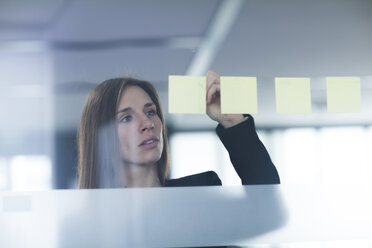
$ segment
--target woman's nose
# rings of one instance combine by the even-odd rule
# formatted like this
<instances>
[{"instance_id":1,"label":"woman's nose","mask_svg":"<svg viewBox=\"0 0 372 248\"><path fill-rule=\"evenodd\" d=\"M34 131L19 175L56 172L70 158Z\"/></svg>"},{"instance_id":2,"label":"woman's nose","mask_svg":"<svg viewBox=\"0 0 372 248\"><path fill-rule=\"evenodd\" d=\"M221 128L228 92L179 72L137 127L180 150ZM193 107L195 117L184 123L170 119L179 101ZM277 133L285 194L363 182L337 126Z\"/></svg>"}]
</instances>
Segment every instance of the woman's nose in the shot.
<instances>
[{"instance_id":1,"label":"woman's nose","mask_svg":"<svg viewBox=\"0 0 372 248\"><path fill-rule=\"evenodd\" d=\"M147 118L143 120L142 123L141 130L142 132L148 130L150 130L154 129L154 122L151 120Z\"/></svg>"}]
</instances>

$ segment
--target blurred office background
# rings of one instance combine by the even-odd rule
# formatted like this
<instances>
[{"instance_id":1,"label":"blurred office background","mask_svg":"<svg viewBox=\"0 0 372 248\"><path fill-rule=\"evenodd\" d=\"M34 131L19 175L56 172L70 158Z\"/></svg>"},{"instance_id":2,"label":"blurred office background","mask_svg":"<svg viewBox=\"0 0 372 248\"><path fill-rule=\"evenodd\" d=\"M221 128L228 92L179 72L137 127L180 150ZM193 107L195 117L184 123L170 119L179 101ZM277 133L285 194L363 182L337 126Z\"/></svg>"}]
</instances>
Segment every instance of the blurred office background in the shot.
<instances>
[{"instance_id":1,"label":"blurred office background","mask_svg":"<svg viewBox=\"0 0 372 248\"><path fill-rule=\"evenodd\" d=\"M159 92L166 113L168 109L168 75L204 75L209 68L225 76L258 76L258 113L254 115L259 136L269 151L284 184L355 183L370 183L372 175L372 0L264 0L188 0L130 1L108 0L32 0L0 0L0 190L40 190L76 188L76 133L82 108L88 93L99 83L108 78L123 76L130 76L153 81ZM225 185L235 185L240 183L231 166L227 154L214 133L215 124L204 115L167 115L172 158L171 177L178 177L207 170L216 170ZM311 78L312 114L302 115L282 115L276 113L274 80L275 76ZM362 112L353 114L328 114L327 110L325 76L361 76Z\"/></svg>"}]
</instances>

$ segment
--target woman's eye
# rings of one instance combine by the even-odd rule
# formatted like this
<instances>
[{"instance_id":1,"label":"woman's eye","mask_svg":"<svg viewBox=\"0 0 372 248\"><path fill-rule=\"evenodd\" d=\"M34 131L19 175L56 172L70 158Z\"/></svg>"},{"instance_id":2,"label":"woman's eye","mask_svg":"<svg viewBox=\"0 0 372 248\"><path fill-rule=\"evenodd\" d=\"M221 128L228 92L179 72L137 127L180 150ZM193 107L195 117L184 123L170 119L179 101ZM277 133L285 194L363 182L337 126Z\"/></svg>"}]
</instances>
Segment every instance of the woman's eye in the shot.
<instances>
[{"instance_id":1,"label":"woman's eye","mask_svg":"<svg viewBox=\"0 0 372 248\"><path fill-rule=\"evenodd\" d=\"M147 111L146 114L148 116L152 116L156 115L156 111L154 110L149 110L151 111Z\"/></svg>"},{"instance_id":2,"label":"woman's eye","mask_svg":"<svg viewBox=\"0 0 372 248\"><path fill-rule=\"evenodd\" d=\"M120 119L120 123L121 122L125 123L128 122L133 118L129 115L127 116L126 116Z\"/></svg>"}]
</instances>

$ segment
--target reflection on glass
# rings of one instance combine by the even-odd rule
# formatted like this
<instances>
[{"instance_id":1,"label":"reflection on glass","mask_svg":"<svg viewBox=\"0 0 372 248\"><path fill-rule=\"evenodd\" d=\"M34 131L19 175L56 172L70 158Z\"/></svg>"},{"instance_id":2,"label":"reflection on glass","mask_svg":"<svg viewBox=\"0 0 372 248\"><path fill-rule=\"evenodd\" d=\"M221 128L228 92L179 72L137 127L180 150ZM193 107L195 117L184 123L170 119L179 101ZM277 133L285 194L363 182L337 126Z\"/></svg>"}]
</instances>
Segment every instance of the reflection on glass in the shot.
<instances>
[{"instance_id":1,"label":"reflection on glass","mask_svg":"<svg viewBox=\"0 0 372 248\"><path fill-rule=\"evenodd\" d=\"M89 240L89 244L110 247L109 243L115 235L142 243L145 237L157 234L167 240L171 231L190 242L185 225L165 226L170 232L162 232L162 217L175 222L190 207L201 207L207 213L223 218L230 228L220 235L212 230L211 239L229 234L231 239L239 236L238 222L252 215L262 219L251 226L245 223L258 243L273 242L268 246L287 247L341 247L344 243L349 246L372 247L371 242L358 241L302 243L311 240L372 237L371 228L372 129L371 25L372 1L360 0L347 1L323 0L315 3L308 1L162 1L35 1L31 2L3 0L0 4L0 168L0 247L13 247L3 240L24 242L15 247L26 247L28 239L40 242L36 247L55 247L56 234L65 234L79 242L80 230L94 230L88 238L99 237L100 241ZM242 187L235 191L225 187L167 189L158 187L147 189L127 189L71 190L33 193L33 211L4 211L3 199L25 193L20 191L74 188L69 182L76 178L76 133L82 104L89 91L103 78L127 74L151 79L163 95L167 95L167 74L199 75L209 68L217 68L223 76L257 76L259 114L254 116L259 126L264 147L259 142L260 152L267 148L283 182L280 186L290 213L290 219L284 228L276 229L282 222L271 219L277 202L265 205L275 191L272 185ZM230 158L227 150L213 131L212 125L205 128L181 115L182 128L171 116L166 116L170 131L171 168L167 179L168 157L163 152L167 142L164 117L161 124L149 121L153 113L142 104L141 110L117 112L127 107L94 109L103 115L112 116L99 123L98 118L87 120L88 125L97 125L94 133L83 134L87 151L80 154L84 164L90 166L87 172L80 167L80 173L88 183L79 188L95 188L163 186L215 185L221 180L224 185L246 184L262 183L268 181L255 181L256 176L247 179L238 162L234 153ZM275 111L275 77L310 77L312 113L305 115L278 115ZM327 97L326 80L328 76L342 77L346 76L361 77L360 89L353 87L358 96L340 112L347 112L351 105L361 113L332 115L327 112ZM147 141L127 125L140 112L144 129L158 131ZM159 146L152 159L132 150L131 144L143 144L147 147ZM211 172L195 183L170 180L211 170L217 172L218 177ZM184 220L192 230L209 224L191 214ZM346 90L336 98L345 104L345 97L352 92ZM192 201L177 194L184 194L195 200L193 206L187 205ZM206 198L217 205L220 211L213 205L206 208ZM125 216L127 222L115 222L119 216ZM206 228L224 228L219 222ZM112 97L113 105L120 105L117 97ZM151 180L139 180L147 172ZM228 219L226 212L236 214L234 218ZM196 133L180 133L184 128ZM241 199L251 200L241 207ZM134 228L126 233L122 231L128 226ZM154 224L153 233L145 228ZM173 206L174 214L166 215ZM195 134L202 130L211 132ZM153 170L142 169L147 165Z\"/></svg>"}]
</instances>

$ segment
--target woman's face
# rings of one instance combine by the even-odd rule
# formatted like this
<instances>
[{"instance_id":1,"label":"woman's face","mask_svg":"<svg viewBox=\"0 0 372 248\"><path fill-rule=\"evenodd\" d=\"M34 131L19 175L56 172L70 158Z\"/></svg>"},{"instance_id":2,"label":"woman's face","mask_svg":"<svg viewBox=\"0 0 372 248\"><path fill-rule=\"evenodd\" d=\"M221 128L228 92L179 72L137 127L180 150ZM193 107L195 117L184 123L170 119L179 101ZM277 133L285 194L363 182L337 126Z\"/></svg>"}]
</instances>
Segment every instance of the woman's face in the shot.
<instances>
[{"instance_id":1,"label":"woman's face","mask_svg":"<svg viewBox=\"0 0 372 248\"><path fill-rule=\"evenodd\" d=\"M120 148L121 154L124 160L130 163L141 164L152 164L157 162L161 156L163 148L162 123L157 113L156 106L148 95L142 88L135 86L129 86L125 90L120 99L116 117L118 122L118 135L120 143Z\"/></svg>"}]
</instances>

